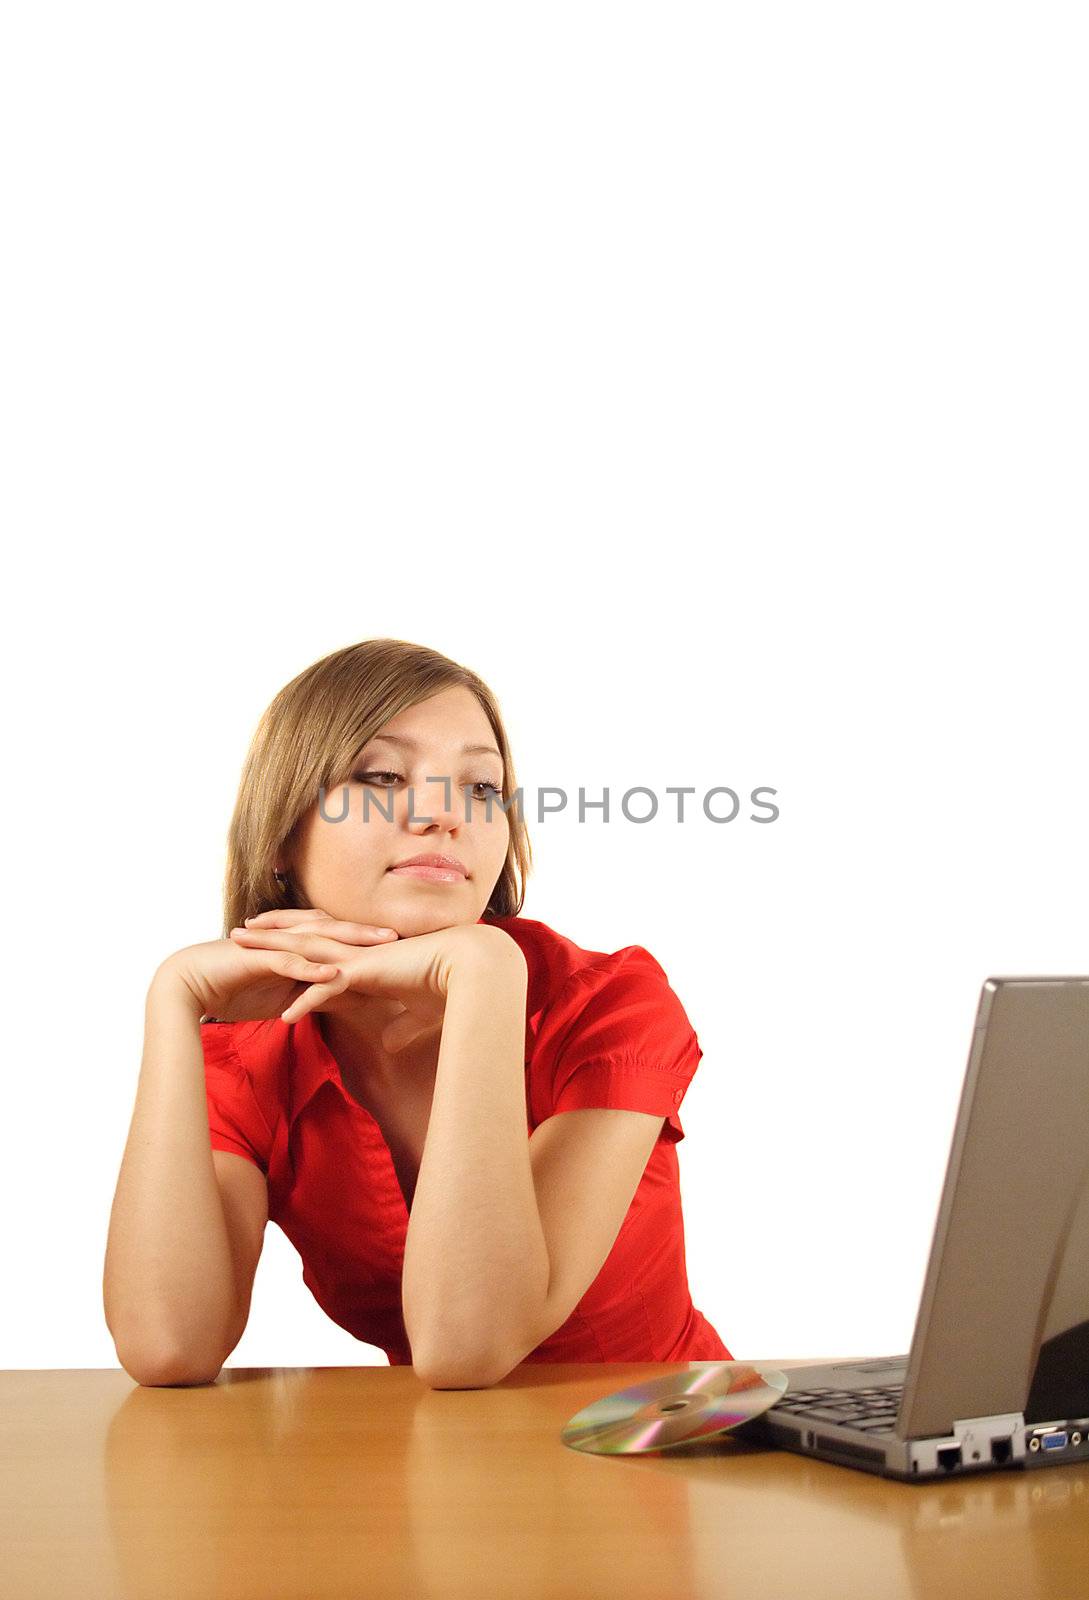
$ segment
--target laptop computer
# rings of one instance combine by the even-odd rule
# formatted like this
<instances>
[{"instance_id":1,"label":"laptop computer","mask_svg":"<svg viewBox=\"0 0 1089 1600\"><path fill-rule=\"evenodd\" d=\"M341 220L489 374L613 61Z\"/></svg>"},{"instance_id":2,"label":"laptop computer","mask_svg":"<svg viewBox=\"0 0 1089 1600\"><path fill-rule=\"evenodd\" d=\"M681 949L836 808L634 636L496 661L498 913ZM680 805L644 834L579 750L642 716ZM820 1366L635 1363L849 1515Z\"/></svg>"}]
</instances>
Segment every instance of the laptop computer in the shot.
<instances>
[{"instance_id":1,"label":"laptop computer","mask_svg":"<svg viewBox=\"0 0 1089 1600\"><path fill-rule=\"evenodd\" d=\"M737 1436L913 1483L993 1469L1025 1469L1089 1461L1089 977L991 977L983 985L910 1353L846 1363L824 1362L788 1370L788 1389L770 1409L735 1430Z\"/></svg>"}]
</instances>

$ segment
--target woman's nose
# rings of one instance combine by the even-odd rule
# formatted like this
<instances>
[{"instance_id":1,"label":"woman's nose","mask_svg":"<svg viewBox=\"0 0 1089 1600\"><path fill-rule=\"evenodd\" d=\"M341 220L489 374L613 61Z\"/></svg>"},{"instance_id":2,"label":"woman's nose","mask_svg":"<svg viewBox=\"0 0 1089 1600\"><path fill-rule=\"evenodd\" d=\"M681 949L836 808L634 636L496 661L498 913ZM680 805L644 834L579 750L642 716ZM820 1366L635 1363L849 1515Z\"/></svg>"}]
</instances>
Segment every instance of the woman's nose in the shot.
<instances>
[{"instance_id":1,"label":"woman's nose","mask_svg":"<svg viewBox=\"0 0 1089 1600\"><path fill-rule=\"evenodd\" d=\"M464 798L452 780L443 781L431 780L410 790L408 819L410 823L426 824L440 822L449 825L464 820L463 810Z\"/></svg>"}]
</instances>

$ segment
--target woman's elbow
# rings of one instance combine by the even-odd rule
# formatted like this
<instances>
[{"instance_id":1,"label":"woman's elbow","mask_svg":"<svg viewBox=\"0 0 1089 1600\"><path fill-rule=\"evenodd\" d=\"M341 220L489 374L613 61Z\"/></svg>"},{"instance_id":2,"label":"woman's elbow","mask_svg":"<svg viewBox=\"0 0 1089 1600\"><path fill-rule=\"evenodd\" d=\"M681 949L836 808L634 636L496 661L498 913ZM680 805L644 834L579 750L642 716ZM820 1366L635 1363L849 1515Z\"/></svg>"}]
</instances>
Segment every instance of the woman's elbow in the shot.
<instances>
[{"instance_id":1,"label":"woman's elbow","mask_svg":"<svg viewBox=\"0 0 1089 1600\"><path fill-rule=\"evenodd\" d=\"M209 1385L216 1381L222 1366L222 1362L212 1366L207 1363L198 1363L173 1355L148 1355L132 1356L127 1354L118 1358L123 1369L138 1385L148 1387L167 1387Z\"/></svg>"},{"instance_id":2,"label":"woman's elbow","mask_svg":"<svg viewBox=\"0 0 1089 1600\"><path fill-rule=\"evenodd\" d=\"M506 1359L493 1358L456 1361L446 1357L413 1359L414 1369L422 1382L432 1389L465 1389L488 1388L502 1381L516 1364Z\"/></svg>"}]
</instances>

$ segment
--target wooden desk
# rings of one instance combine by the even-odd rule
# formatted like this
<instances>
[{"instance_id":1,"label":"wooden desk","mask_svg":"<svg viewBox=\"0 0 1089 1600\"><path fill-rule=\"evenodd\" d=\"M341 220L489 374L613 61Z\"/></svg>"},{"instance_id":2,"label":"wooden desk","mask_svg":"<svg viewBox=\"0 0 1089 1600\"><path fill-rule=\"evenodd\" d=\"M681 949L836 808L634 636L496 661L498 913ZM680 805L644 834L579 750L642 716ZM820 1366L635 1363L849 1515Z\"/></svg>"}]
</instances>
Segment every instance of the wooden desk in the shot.
<instances>
[{"instance_id":1,"label":"wooden desk","mask_svg":"<svg viewBox=\"0 0 1089 1600\"><path fill-rule=\"evenodd\" d=\"M503 1600L504 1596L583 1600L686 1600L691 1597L774 1600L1083 1600L1089 1592L1089 1464L906 1485L752 1444L730 1435L660 1456L601 1457L572 1451L559 1441L560 1429L577 1410L608 1392L688 1366L684 1364L522 1365L492 1390L433 1391L408 1368L224 1369L214 1386L142 1389L121 1370L0 1371L0 1592L6 1600L323 1600L432 1600Z\"/></svg>"}]
</instances>

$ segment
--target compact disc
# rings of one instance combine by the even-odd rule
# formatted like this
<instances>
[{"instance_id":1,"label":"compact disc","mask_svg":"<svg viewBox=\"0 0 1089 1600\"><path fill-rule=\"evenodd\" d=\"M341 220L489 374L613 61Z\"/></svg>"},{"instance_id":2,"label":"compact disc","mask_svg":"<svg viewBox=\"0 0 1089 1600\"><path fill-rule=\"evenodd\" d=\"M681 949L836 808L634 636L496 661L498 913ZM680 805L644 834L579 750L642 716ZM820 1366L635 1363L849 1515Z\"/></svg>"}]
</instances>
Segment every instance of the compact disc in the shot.
<instances>
[{"instance_id":1,"label":"compact disc","mask_svg":"<svg viewBox=\"0 0 1089 1600\"><path fill-rule=\"evenodd\" d=\"M560 1439L571 1448L592 1453L641 1453L679 1447L727 1431L765 1412L778 1401L789 1385L786 1374L776 1369L742 1362L692 1362L687 1369L609 1394L576 1413L563 1428Z\"/></svg>"}]
</instances>

